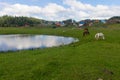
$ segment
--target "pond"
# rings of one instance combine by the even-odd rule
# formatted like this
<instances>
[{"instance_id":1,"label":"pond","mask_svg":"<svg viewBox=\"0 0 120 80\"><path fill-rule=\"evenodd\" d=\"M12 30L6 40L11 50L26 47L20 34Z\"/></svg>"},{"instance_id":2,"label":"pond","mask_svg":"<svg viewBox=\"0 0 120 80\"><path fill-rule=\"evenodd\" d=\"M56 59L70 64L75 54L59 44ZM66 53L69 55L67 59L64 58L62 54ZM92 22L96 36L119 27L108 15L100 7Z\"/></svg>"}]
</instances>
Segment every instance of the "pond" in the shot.
<instances>
[{"instance_id":1,"label":"pond","mask_svg":"<svg viewBox=\"0 0 120 80\"><path fill-rule=\"evenodd\" d=\"M19 34L16 34L18 35L0 35L0 52L12 51L23 50L28 49L43 48L58 46L62 45L66 45L71 43L76 42L79 40L71 37L54 36L46 35L29 35L23 34L25 35L21 34L23 35Z\"/></svg>"}]
</instances>

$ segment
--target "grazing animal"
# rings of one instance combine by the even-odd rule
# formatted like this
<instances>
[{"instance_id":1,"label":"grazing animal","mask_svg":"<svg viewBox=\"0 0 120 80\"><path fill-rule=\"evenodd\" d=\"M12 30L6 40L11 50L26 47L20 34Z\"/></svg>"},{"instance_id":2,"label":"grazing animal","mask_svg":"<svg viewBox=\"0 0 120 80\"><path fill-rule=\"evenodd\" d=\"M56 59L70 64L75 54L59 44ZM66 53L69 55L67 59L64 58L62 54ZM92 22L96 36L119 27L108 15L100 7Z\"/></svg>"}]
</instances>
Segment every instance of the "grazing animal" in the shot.
<instances>
[{"instance_id":1,"label":"grazing animal","mask_svg":"<svg viewBox=\"0 0 120 80\"><path fill-rule=\"evenodd\" d=\"M83 34L83 36L89 35L90 34L88 28L85 28Z\"/></svg>"},{"instance_id":2,"label":"grazing animal","mask_svg":"<svg viewBox=\"0 0 120 80\"><path fill-rule=\"evenodd\" d=\"M95 34L95 39L99 40L97 39L103 39L104 40L105 39L104 34L100 32L100 33Z\"/></svg>"}]
</instances>

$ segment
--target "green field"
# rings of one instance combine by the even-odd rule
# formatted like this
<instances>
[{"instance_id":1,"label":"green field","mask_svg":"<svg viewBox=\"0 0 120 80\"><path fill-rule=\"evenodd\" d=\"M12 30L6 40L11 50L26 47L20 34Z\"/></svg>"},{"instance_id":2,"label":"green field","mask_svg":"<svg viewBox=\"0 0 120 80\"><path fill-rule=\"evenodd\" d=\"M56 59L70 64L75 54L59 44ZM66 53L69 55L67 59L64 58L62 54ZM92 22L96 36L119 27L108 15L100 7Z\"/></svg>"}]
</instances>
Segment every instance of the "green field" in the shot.
<instances>
[{"instance_id":1,"label":"green field","mask_svg":"<svg viewBox=\"0 0 120 80\"><path fill-rule=\"evenodd\" d=\"M76 28L54 28L56 29L50 28L33 28L35 27L27 28L17 28L9 27L5 28L1 27L0 30L0 34L45 34L50 35L67 36L74 37L79 39L79 42L64 46L48 48L44 49L26 50L19 51L15 52L0 52L0 80L97 80L100 78L104 80L120 80L120 24L115 24L113 25L108 25L107 28L103 28L91 27L89 28L90 34L89 36L83 37L82 34L83 30ZM94 38L94 34L98 32L103 32L105 35L106 40L95 40Z\"/></svg>"}]
</instances>

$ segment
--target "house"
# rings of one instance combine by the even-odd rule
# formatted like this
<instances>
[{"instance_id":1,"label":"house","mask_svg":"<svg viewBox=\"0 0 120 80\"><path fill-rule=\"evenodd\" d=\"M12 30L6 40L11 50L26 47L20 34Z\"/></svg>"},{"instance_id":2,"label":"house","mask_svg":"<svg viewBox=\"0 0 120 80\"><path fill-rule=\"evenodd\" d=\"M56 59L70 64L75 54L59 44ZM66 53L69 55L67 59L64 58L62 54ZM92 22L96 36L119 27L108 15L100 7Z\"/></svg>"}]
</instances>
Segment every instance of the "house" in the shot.
<instances>
[{"instance_id":1,"label":"house","mask_svg":"<svg viewBox=\"0 0 120 80\"><path fill-rule=\"evenodd\" d=\"M80 27L84 25L86 23L84 21L80 21L78 25Z\"/></svg>"},{"instance_id":2,"label":"house","mask_svg":"<svg viewBox=\"0 0 120 80\"><path fill-rule=\"evenodd\" d=\"M106 20L100 20L100 22L105 24L106 22Z\"/></svg>"}]
</instances>

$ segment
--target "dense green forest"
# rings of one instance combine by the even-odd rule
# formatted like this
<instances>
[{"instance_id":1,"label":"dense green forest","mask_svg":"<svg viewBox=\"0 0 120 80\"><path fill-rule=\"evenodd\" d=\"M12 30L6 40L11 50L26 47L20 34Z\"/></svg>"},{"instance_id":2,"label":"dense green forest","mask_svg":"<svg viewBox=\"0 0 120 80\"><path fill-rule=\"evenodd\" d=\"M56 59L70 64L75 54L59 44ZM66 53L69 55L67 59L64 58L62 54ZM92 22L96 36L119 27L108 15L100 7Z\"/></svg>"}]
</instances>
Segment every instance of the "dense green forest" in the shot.
<instances>
[{"instance_id":1,"label":"dense green forest","mask_svg":"<svg viewBox=\"0 0 120 80\"><path fill-rule=\"evenodd\" d=\"M22 17L18 17L14 16L16 17L6 15L1 17L0 18L0 27L11 27L15 26L13 27L22 26L33 26L41 23L42 21L42 20L30 17L26 17L20 16Z\"/></svg>"}]
</instances>

